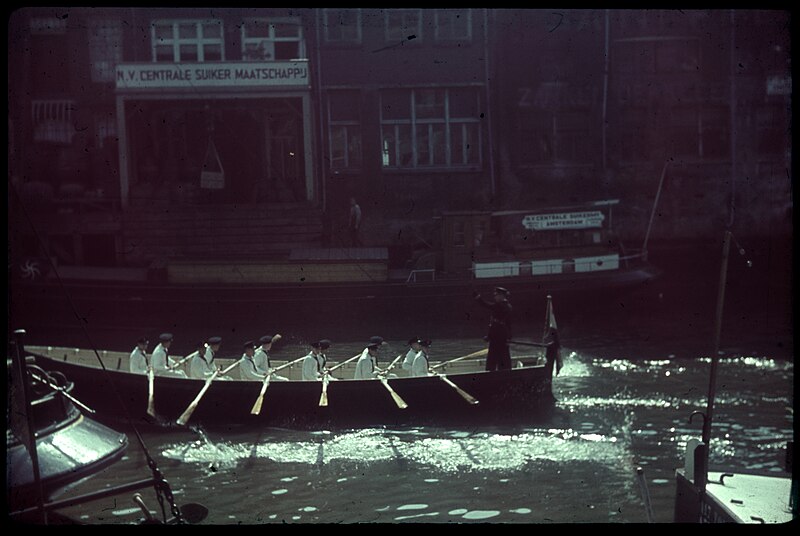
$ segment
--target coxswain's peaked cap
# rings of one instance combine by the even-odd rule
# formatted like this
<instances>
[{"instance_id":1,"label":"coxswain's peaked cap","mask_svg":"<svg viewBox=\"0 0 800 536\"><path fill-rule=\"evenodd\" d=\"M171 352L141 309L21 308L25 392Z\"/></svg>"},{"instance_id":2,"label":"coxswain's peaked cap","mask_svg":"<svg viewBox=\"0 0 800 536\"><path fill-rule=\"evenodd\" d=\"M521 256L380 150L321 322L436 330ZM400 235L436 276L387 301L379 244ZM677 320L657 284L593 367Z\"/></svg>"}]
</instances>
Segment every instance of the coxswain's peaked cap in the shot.
<instances>
[{"instance_id":1,"label":"coxswain's peaked cap","mask_svg":"<svg viewBox=\"0 0 800 536\"><path fill-rule=\"evenodd\" d=\"M271 335L266 335L262 337L259 340L260 343L263 344L271 343L273 339L273 336Z\"/></svg>"},{"instance_id":2,"label":"coxswain's peaked cap","mask_svg":"<svg viewBox=\"0 0 800 536\"><path fill-rule=\"evenodd\" d=\"M210 337L207 342L211 345L216 344L220 344L222 340L222 338L218 336L213 336L215 337Z\"/></svg>"},{"instance_id":3,"label":"coxswain's peaked cap","mask_svg":"<svg viewBox=\"0 0 800 536\"><path fill-rule=\"evenodd\" d=\"M168 342L173 340L173 334L169 333L163 333L159 336L159 340L162 342Z\"/></svg>"}]
</instances>

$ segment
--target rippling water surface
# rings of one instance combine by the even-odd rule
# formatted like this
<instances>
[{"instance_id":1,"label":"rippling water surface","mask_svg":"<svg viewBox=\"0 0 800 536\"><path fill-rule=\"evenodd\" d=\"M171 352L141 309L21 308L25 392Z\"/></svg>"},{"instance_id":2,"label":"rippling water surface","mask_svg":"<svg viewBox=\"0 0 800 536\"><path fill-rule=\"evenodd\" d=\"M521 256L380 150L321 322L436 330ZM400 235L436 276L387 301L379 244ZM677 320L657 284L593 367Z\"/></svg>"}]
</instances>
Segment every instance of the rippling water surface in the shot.
<instances>
[{"instance_id":1,"label":"rippling water surface","mask_svg":"<svg viewBox=\"0 0 800 536\"><path fill-rule=\"evenodd\" d=\"M556 414L546 422L514 428L480 429L419 428L298 431L274 428L255 431L202 429L143 433L145 444L172 486L178 503L200 502L210 509L206 524L405 522L491 522L512 523L647 522L642 490L636 478L636 468L642 466L656 521L671 522L674 503L674 470L682 465L687 440L701 436L701 423L688 423L691 412L705 409L710 362L709 358L641 360L619 359L566 350L566 365L553 383L558 400ZM783 467L783 448L793 436L791 415L793 363L764 356L723 357L719 367L718 393L711 450L711 468L779 474ZM68 513L90 523L131 523L142 516L123 496L68 509ZM147 476L146 462L134 439L126 459L82 486L112 485ZM144 490L145 499L154 511L158 504L152 491Z\"/></svg>"},{"instance_id":2,"label":"rippling water surface","mask_svg":"<svg viewBox=\"0 0 800 536\"><path fill-rule=\"evenodd\" d=\"M716 250L706 272L697 275L697 256L681 265L681 256L669 257L671 278L642 293L602 304L578 301L568 313L555 302L566 365L554 381L556 412L547 420L511 428L382 428L304 431L271 428L258 430L201 427L141 431L148 450L169 482L178 504L201 503L210 511L204 524L317 523L482 523L647 522L647 513L636 471L641 466L656 522L673 520L675 468L683 467L687 441L701 436L702 423L689 415L706 409L713 340L718 268ZM783 474L786 441L793 440L793 338L790 285L781 271L776 277L767 251L754 265L767 267L759 275L732 261L716 389L716 400L710 452L711 470ZM148 477L147 460L129 429L131 444L125 459L67 492L69 496ZM88 523L134 523L143 517L127 494L64 510L66 514ZM425 324L439 357L473 352L481 342L471 326L467 339L457 311L446 322ZM347 356L363 342L339 334L337 349ZM517 337L542 332L538 322L517 327ZM152 511L159 506L152 489L141 491ZM380 330L373 325L357 327L362 338Z\"/></svg>"}]
</instances>

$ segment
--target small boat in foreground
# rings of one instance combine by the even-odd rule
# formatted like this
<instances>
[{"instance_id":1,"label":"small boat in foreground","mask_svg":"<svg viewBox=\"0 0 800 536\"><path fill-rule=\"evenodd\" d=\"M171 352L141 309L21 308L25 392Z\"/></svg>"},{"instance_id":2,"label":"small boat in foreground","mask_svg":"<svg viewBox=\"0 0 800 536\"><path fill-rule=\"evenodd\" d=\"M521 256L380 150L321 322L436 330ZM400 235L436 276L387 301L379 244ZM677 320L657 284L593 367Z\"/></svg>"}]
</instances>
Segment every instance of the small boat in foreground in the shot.
<instances>
[{"instance_id":1,"label":"small boat in foreground","mask_svg":"<svg viewBox=\"0 0 800 536\"><path fill-rule=\"evenodd\" d=\"M788 523L796 519L799 496L797 483L793 474L793 441L787 441L785 473L756 474L742 471L709 472L709 450L716 391L716 375L719 358L719 344L727 271L728 254L732 235L730 231L725 231L716 315L716 337L712 356L707 407L705 412L695 411L690 418L701 416L703 423L702 440L690 439L686 448L685 466L677 470L675 476L676 490L673 521L680 523Z\"/></svg>"},{"instance_id":2,"label":"small boat in foreground","mask_svg":"<svg viewBox=\"0 0 800 536\"><path fill-rule=\"evenodd\" d=\"M46 364L24 356L21 340L24 330L17 330L7 361L8 395L6 473L7 512L10 522L22 524L78 524L58 511L64 508L149 487L155 488L159 494L166 494L172 503L170 487L152 463L152 477L104 489L77 497L63 498L69 488L92 477L121 459L129 446L127 436L87 416L95 411L76 397L76 385L61 372L48 369ZM169 523L201 521L208 512L202 505L190 504L180 508L174 507ZM145 518L158 523L147 511Z\"/></svg>"}]
</instances>

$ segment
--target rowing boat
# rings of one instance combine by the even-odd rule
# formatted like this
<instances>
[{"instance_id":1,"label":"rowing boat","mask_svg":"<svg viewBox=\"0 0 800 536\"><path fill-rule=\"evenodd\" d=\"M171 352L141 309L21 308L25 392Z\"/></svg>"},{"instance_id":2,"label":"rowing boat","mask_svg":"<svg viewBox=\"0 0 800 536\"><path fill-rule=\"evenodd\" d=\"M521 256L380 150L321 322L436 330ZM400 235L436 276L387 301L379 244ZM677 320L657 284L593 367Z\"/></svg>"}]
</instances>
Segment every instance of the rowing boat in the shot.
<instances>
[{"instance_id":1,"label":"rowing boat","mask_svg":"<svg viewBox=\"0 0 800 536\"><path fill-rule=\"evenodd\" d=\"M210 381L157 375L154 381L154 401L157 420L162 423L174 423L202 392L202 398L193 410L191 421L205 425L277 426L303 428L326 426L348 426L426 424L472 424L505 420L524 422L549 412L556 405L551 386L555 359L538 354L515 359L513 369L486 372L484 359L476 358L430 364L437 373L423 377L409 377L398 368L396 374L382 379L353 380L353 363L340 368L334 375L338 381L327 382L327 406L319 405L323 382L299 380L302 364L293 364L280 372L292 381L272 382L264 395L262 409L257 415L250 411L260 393L263 382L235 379ZM98 352L69 348L29 346L24 349L40 366L65 374L75 382L75 397L97 411L98 416L114 419L130 416L151 423L153 418L148 415L148 375L128 372L127 355L117 352ZM406 403L404 407L397 403L391 391ZM471 404L464 394L478 402ZM486 349L475 354L485 355Z\"/></svg>"}]
</instances>

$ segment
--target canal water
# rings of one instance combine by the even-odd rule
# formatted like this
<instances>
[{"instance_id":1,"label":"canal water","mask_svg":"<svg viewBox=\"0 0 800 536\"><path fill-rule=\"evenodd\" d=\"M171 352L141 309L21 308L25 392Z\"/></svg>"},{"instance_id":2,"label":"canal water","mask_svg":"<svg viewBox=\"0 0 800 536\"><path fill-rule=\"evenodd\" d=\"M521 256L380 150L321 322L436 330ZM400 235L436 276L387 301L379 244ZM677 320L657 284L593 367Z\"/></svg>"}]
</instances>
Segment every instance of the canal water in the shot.
<instances>
[{"instance_id":1,"label":"canal water","mask_svg":"<svg viewBox=\"0 0 800 536\"><path fill-rule=\"evenodd\" d=\"M705 411L714 342L719 256L713 255L698 278L685 271L695 263L672 258L674 277L616 303L597 304L590 301L559 316L558 301L555 310L562 338L564 367L553 383L557 411L545 420L510 427L444 428L421 427L299 431L273 428L254 430L206 427L200 422L187 429L145 430L141 432L148 451L172 487L177 504L202 503L210 511L203 524L246 525L269 523L647 523L645 496L649 497L655 522L672 521L675 496L674 472L683 465L686 442L701 436L702 422L689 416L695 411ZM732 260L720 339L716 400L710 451L711 470L784 475L786 443L793 440L793 344L791 294L788 282L746 267L746 255ZM128 430L131 445L124 460L66 493L70 496L150 476L146 458L132 431ZM89 524L122 524L138 522L143 516L128 494L66 509L62 512ZM483 346L480 336L437 337L433 336L436 356L463 355ZM364 343L356 337L337 343L337 357L348 357ZM141 492L151 510L158 511L158 502L151 488ZM637 478L637 468L643 469L643 482ZM391 341L396 350L404 341Z\"/></svg>"}]
</instances>

